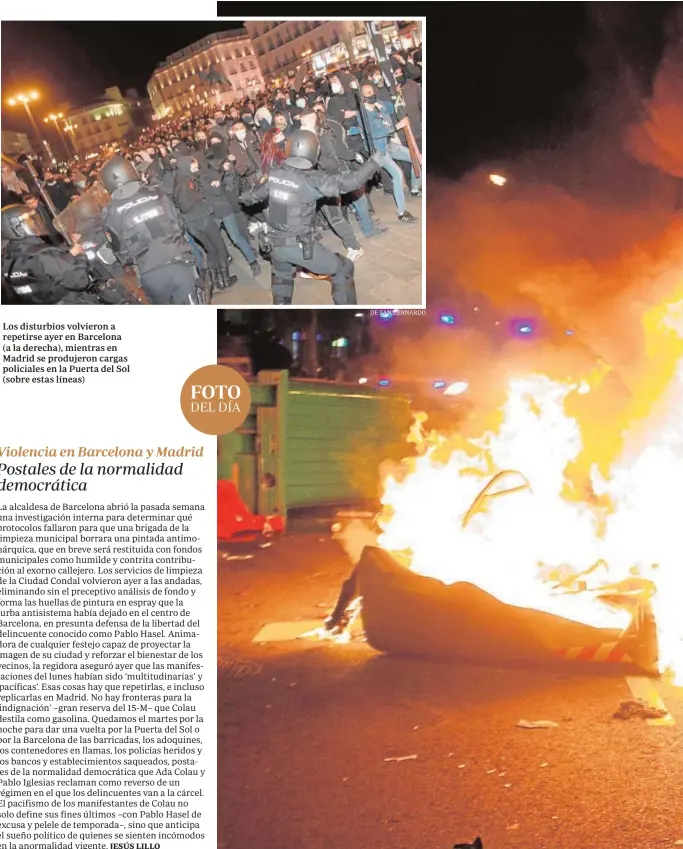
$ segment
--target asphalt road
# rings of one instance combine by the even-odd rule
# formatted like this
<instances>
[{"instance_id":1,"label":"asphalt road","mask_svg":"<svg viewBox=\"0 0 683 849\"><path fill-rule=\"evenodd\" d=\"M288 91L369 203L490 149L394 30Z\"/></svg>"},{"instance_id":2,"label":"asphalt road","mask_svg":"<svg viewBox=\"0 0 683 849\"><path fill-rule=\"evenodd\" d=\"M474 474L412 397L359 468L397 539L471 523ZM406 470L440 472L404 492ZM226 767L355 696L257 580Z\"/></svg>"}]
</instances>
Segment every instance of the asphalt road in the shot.
<instances>
[{"instance_id":1,"label":"asphalt road","mask_svg":"<svg viewBox=\"0 0 683 849\"><path fill-rule=\"evenodd\" d=\"M349 849L450 849L454 842L481 836L486 849L654 849L683 843L683 691L657 681L655 685L677 724L656 728L642 720L618 721L611 717L620 700L631 697L625 677L488 668L380 655L361 642L342 645L299 641L258 645L251 640L265 623L323 617L350 565L323 525L287 536L250 560L227 560L225 550L218 557L219 720L218 849ZM558 728L525 731L515 725L521 719L558 721ZM392 763L384 759L412 755L418 758Z\"/></svg>"}]
</instances>

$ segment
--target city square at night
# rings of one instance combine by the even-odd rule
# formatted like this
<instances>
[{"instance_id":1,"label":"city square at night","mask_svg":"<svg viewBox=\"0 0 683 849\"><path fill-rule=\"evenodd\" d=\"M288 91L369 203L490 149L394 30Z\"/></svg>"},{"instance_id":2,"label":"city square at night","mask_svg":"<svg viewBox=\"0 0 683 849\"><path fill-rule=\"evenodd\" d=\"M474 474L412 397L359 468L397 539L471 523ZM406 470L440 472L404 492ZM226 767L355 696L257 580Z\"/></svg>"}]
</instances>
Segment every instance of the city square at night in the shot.
<instances>
[{"instance_id":1,"label":"city square at night","mask_svg":"<svg viewBox=\"0 0 683 849\"><path fill-rule=\"evenodd\" d=\"M3 301L19 303L309 305L421 305L424 301L422 249L422 44L421 21L246 21L156 23L152 28L140 22L6 23L2 29L3 240L7 265L19 285L4 281ZM61 250L55 264L46 259L39 240Z\"/></svg>"}]
</instances>

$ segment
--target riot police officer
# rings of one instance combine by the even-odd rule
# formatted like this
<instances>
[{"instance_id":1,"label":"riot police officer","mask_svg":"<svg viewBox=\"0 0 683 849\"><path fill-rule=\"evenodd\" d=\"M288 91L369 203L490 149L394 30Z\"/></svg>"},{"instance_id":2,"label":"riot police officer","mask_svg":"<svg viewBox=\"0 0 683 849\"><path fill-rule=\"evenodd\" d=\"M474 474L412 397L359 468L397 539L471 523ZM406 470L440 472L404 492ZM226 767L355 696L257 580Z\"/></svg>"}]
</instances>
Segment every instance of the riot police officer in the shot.
<instances>
[{"instance_id":1,"label":"riot police officer","mask_svg":"<svg viewBox=\"0 0 683 849\"><path fill-rule=\"evenodd\" d=\"M271 168L266 182L240 196L240 201L247 206L268 200L269 207L268 236L271 251L273 303L277 305L291 304L293 293L293 276L297 267L331 278L333 302L339 305L357 304L354 277L354 263L346 257L333 253L315 241L313 232L317 203L322 198L336 197L357 190L367 182L380 167L372 158L355 172L328 173L313 170L319 155L319 140L315 133L305 130L297 130L287 140L285 151L286 158L281 165Z\"/></svg>"},{"instance_id":2,"label":"riot police officer","mask_svg":"<svg viewBox=\"0 0 683 849\"><path fill-rule=\"evenodd\" d=\"M103 165L99 177L105 188L112 195L112 201L103 213L103 225L115 253L123 265L134 265L142 288L150 303L178 305L187 304L195 305L205 301L203 284L198 277L191 248L185 237L175 208L171 200L161 189L144 186L138 173L132 164L122 156L114 156Z\"/></svg>"},{"instance_id":3,"label":"riot police officer","mask_svg":"<svg viewBox=\"0 0 683 849\"><path fill-rule=\"evenodd\" d=\"M91 286L87 259L80 244L76 244L70 249L47 244L42 237L49 235L47 227L39 212L24 204L15 204L1 208L1 234L3 243L2 266L3 293L8 301L41 305L94 304L99 303L88 291Z\"/></svg>"}]
</instances>

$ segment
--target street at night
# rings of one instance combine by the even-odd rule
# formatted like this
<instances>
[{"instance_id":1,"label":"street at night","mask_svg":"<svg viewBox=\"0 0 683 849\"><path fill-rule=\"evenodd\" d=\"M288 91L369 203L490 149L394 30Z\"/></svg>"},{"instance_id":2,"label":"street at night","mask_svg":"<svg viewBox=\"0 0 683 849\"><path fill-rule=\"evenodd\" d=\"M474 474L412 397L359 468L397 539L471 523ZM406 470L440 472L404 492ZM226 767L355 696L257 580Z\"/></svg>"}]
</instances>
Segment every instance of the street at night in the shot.
<instances>
[{"instance_id":1,"label":"street at night","mask_svg":"<svg viewBox=\"0 0 683 849\"><path fill-rule=\"evenodd\" d=\"M259 846L264 840L299 849L358 847L417 849L446 849L481 835L485 849L553 849L580 846L602 849L673 847L683 841L683 694L663 681L646 684L658 692L676 724L659 727L643 719L613 719L620 702L634 697L623 674L548 672L383 655L359 641L346 644L300 641L259 644L252 642L264 624L322 619L334 604L340 583L350 571L350 562L324 521L307 523L248 560L238 547L221 548L218 555L219 761L218 849ZM516 727L521 719L558 723L548 730ZM457 642L458 621L452 623Z\"/></svg>"},{"instance_id":2,"label":"street at night","mask_svg":"<svg viewBox=\"0 0 683 849\"><path fill-rule=\"evenodd\" d=\"M277 824L277 840L289 847L451 847L481 839L486 848L589 846L598 849L683 845L683 695L677 509L669 497L679 473L666 420L653 419L647 447L626 466L610 460L612 419L598 411L635 403L630 388L599 370L576 337L541 321L509 320L481 300L467 311L430 310L418 317L397 312L219 312L219 363L240 368L251 385L252 411L240 429L219 439L218 504L219 848L259 846L264 822ZM542 374L540 362L548 372L572 366L572 377Z\"/></svg>"}]
</instances>

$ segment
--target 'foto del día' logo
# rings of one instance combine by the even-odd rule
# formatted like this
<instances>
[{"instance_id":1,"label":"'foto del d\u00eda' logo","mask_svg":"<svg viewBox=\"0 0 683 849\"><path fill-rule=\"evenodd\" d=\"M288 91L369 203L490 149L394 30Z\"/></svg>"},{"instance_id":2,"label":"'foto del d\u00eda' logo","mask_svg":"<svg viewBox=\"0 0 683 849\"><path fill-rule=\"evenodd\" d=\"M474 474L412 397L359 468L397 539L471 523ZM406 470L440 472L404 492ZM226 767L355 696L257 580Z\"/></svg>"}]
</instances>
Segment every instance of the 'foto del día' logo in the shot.
<instances>
[{"instance_id":1,"label":"'foto del d\u00eda' logo","mask_svg":"<svg viewBox=\"0 0 683 849\"><path fill-rule=\"evenodd\" d=\"M180 401L183 414L188 422L196 429L205 434L219 435L233 431L243 423L249 412L251 405L251 395L249 386L243 376L230 367L216 364L200 368L189 376L182 387Z\"/></svg>"},{"instance_id":2,"label":"'foto del d\u00eda' logo","mask_svg":"<svg viewBox=\"0 0 683 849\"><path fill-rule=\"evenodd\" d=\"M227 385L223 384L212 385L208 384L193 384L191 388L191 412L208 413L223 413L227 412L234 413L241 413L240 405L241 387L236 384Z\"/></svg>"}]
</instances>

